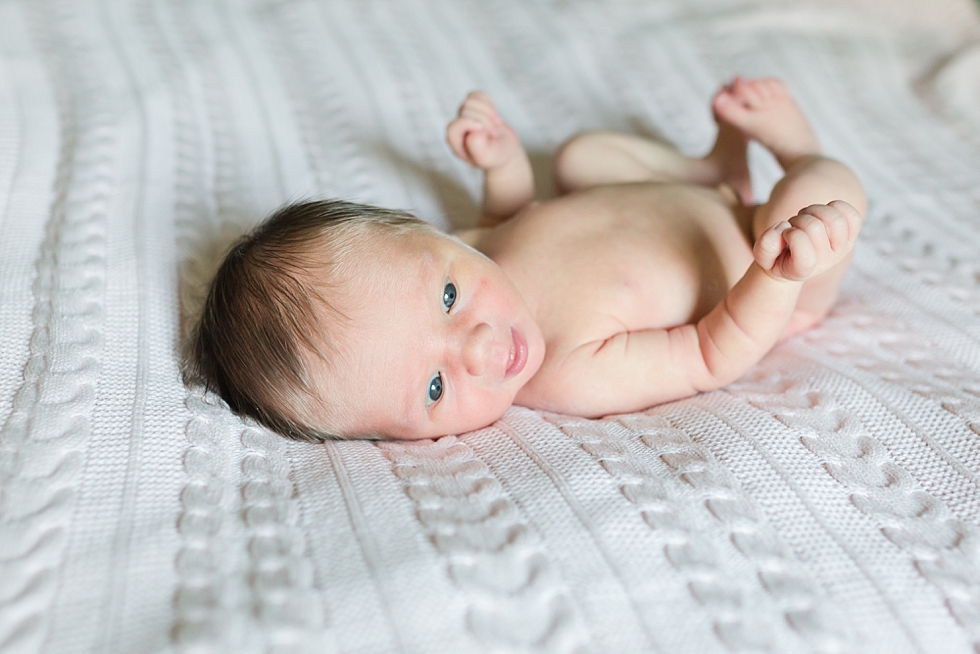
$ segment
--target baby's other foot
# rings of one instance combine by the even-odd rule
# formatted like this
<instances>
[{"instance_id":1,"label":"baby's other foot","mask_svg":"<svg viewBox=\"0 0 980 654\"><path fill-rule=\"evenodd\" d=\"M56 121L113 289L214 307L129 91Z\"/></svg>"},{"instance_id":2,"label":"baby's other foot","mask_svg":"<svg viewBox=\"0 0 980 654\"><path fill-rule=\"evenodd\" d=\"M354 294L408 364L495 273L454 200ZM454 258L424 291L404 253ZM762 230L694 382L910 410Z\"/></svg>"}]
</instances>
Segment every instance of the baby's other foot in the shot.
<instances>
[{"instance_id":1,"label":"baby's other foot","mask_svg":"<svg viewBox=\"0 0 980 654\"><path fill-rule=\"evenodd\" d=\"M843 201L837 200L825 205L812 205L801 210L798 215L786 221L775 224L761 235L754 246L755 261L774 278L795 281L804 281L825 272L846 258L853 248L863 219L857 209Z\"/></svg>"},{"instance_id":2,"label":"baby's other foot","mask_svg":"<svg viewBox=\"0 0 980 654\"><path fill-rule=\"evenodd\" d=\"M461 159L474 166L486 170L498 168L523 154L523 147L515 131L501 119L487 94L476 90L468 95L459 109L458 117L447 126L447 140L454 153Z\"/></svg>"},{"instance_id":3,"label":"baby's other foot","mask_svg":"<svg viewBox=\"0 0 980 654\"><path fill-rule=\"evenodd\" d=\"M781 80L770 78L752 80L736 77L732 82L721 89L715 96L712 102L713 111L719 123L730 123L748 137L757 141L772 152L785 170L800 156L819 154L822 150L814 132L802 111L793 99L787 87Z\"/></svg>"}]
</instances>

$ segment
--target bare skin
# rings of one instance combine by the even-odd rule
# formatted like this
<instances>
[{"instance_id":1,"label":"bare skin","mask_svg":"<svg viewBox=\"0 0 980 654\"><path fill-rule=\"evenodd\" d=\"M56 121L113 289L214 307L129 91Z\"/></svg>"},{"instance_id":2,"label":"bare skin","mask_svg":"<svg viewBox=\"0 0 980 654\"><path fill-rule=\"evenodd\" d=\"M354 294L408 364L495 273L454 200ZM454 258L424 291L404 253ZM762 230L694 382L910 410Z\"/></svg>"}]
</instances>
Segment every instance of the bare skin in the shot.
<instances>
[{"instance_id":1,"label":"bare skin","mask_svg":"<svg viewBox=\"0 0 980 654\"><path fill-rule=\"evenodd\" d=\"M352 263L353 297L346 353L327 368L315 359L309 363L323 397L343 398L343 416L311 415L307 418L345 432L408 439L432 438L481 428L495 422L513 404L592 417L637 410L721 387L739 377L764 356L781 337L804 329L823 319L835 298L866 210L861 184L845 166L824 156L807 121L781 81L736 79L718 92L711 103L720 130L714 147L704 158L687 158L666 144L627 135L595 132L574 137L557 152L554 169L559 198L535 203L530 164L515 132L500 118L486 94L471 93L446 131L453 152L485 173L480 226L452 237L424 227L398 236L380 233L373 251L383 253L383 262L363 256ZM745 148L754 139L772 151L786 171L765 204L747 207L751 189Z\"/></svg>"},{"instance_id":2,"label":"bare skin","mask_svg":"<svg viewBox=\"0 0 980 654\"><path fill-rule=\"evenodd\" d=\"M479 227L456 235L497 263L521 294L541 332L546 351L539 369L514 397L515 404L591 416L632 411L720 387L740 377L782 337L804 330L822 320L834 301L867 207L863 191L851 170L824 155L810 125L781 81L736 79L718 92L711 103L720 132L711 153L701 158L687 158L667 144L627 135L597 132L583 134L566 143L555 157L555 181L561 197L535 204L529 163L515 132L502 121L485 93L470 94L446 134L456 155L485 172L483 214ZM745 148L754 139L774 154L786 173L765 204L746 207L751 191Z\"/></svg>"}]
</instances>

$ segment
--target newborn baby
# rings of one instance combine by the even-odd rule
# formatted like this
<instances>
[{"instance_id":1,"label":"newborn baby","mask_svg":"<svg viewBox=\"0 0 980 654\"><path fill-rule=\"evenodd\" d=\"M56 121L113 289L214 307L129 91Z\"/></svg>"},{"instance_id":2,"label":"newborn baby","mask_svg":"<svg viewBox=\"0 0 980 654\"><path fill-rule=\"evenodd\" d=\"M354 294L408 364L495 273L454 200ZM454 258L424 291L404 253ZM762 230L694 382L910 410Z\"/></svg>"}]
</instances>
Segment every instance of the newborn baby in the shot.
<instances>
[{"instance_id":1,"label":"newborn baby","mask_svg":"<svg viewBox=\"0 0 980 654\"><path fill-rule=\"evenodd\" d=\"M719 135L711 151L702 158L687 158L666 143L604 131L580 134L562 146L553 160L558 198L535 203L531 167L516 132L502 121L485 93L470 93L446 133L455 155L485 172L482 214L478 227L448 236L405 213L335 201L304 203L283 208L235 246L214 279L194 343L194 359L201 378L238 411L288 436L308 440L367 437L418 439L465 432L492 424L511 404L589 417L634 411L721 387L741 376L781 339L820 322L834 301L867 208L861 185L847 166L823 156L814 133L782 81L735 79L712 98ZM766 203L752 206L746 148L753 139L773 153L785 172Z\"/></svg>"}]
</instances>

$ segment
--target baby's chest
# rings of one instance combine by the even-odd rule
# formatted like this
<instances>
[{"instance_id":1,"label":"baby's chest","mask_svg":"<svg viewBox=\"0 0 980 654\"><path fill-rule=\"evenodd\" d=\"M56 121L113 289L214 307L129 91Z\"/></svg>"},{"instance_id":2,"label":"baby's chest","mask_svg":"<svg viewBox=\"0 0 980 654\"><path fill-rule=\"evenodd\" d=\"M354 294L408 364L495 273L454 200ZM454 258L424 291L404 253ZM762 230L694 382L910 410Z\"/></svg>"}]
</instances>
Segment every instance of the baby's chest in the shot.
<instances>
[{"instance_id":1,"label":"baby's chest","mask_svg":"<svg viewBox=\"0 0 980 654\"><path fill-rule=\"evenodd\" d=\"M522 292L533 298L539 324L548 342L572 348L626 331L667 328L697 321L717 304L745 271L752 259L748 245L733 228L730 233L718 233L687 225L670 229L662 227L613 230L566 244L560 256L538 262L530 271Z\"/></svg>"},{"instance_id":2,"label":"baby's chest","mask_svg":"<svg viewBox=\"0 0 980 654\"><path fill-rule=\"evenodd\" d=\"M638 247L634 244L616 249L615 253L604 251L569 253L567 258L542 276L546 278L538 288L538 321L546 338L576 341L604 338L621 331L667 327L686 322L695 314L706 283L711 275L699 261L674 250L654 247L652 251ZM724 282L718 278L717 283L724 287Z\"/></svg>"}]
</instances>

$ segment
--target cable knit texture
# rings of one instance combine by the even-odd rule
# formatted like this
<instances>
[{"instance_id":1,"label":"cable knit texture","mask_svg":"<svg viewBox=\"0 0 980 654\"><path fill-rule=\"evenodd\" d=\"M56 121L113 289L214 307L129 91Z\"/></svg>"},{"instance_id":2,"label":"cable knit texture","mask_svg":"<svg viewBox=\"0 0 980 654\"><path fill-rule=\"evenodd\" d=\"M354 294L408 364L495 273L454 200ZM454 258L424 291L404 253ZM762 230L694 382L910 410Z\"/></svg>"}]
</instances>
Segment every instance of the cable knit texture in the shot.
<instances>
[{"instance_id":1,"label":"cable knit texture","mask_svg":"<svg viewBox=\"0 0 980 654\"><path fill-rule=\"evenodd\" d=\"M980 24L973 0L648 0L0 0L0 653L11 654L234 652L440 653L980 652ZM443 229L472 224L478 208L481 175L452 157L443 130L467 91L484 88L526 142L541 194L550 194L549 156L562 141L582 129L611 129L666 138L688 154L704 153L715 137L708 98L734 74L782 77L806 111L828 154L852 166L869 192L870 210L839 300L822 326L782 343L748 374L725 389L634 414L591 420L515 408L485 430L419 443L292 443L230 413L219 399L181 383L179 353L215 267L231 241L285 201L336 196L410 210ZM756 197L764 198L780 174L774 159L754 146L749 153Z\"/></svg>"}]
</instances>

